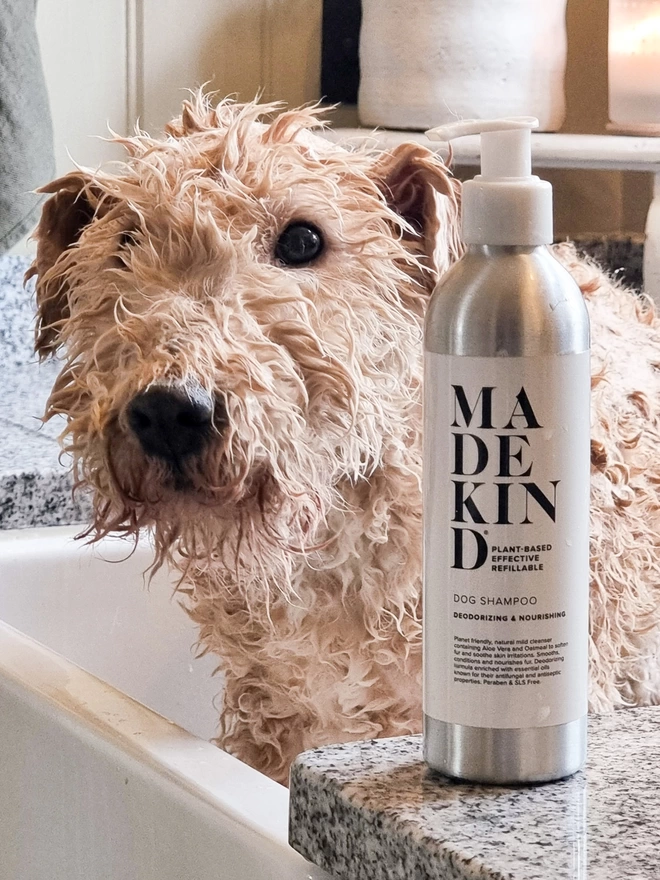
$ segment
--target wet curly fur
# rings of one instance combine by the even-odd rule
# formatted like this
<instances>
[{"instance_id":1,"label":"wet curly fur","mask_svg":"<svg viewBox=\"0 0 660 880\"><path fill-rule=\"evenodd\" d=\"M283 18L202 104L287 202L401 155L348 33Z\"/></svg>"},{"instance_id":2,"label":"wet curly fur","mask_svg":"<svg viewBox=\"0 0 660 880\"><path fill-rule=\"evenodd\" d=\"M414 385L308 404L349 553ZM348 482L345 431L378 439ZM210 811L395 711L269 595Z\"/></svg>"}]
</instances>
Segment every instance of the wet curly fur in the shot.
<instances>
[{"instance_id":1,"label":"wet curly fur","mask_svg":"<svg viewBox=\"0 0 660 880\"><path fill-rule=\"evenodd\" d=\"M197 95L158 141L141 134L122 140L129 157L116 173L76 171L52 183L37 235L37 347L42 357L59 352L65 359L48 404L48 416L62 412L69 423L62 441L74 458L77 483L94 489L93 536L152 530L158 559L180 569L188 612L198 624L202 649L216 653L226 681L217 744L281 782L296 752L325 743L417 732L421 721L421 436L422 326L425 304L436 279L458 256L459 187L437 157L419 145L404 145L389 153L331 145L312 132L320 125L313 109L279 113L275 107L222 102L215 108ZM625 290L565 244L554 251L579 282L590 310L593 338L591 589L591 710L658 701L660 689L659 645L660 325L651 302ZM134 395L153 385L205 390L215 402L214 434L201 453L172 466L144 454L128 423L127 408ZM327 245L319 258L306 266L284 266L272 255L280 232L294 220L307 220L322 230Z\"/></svg>"}]
</instances>

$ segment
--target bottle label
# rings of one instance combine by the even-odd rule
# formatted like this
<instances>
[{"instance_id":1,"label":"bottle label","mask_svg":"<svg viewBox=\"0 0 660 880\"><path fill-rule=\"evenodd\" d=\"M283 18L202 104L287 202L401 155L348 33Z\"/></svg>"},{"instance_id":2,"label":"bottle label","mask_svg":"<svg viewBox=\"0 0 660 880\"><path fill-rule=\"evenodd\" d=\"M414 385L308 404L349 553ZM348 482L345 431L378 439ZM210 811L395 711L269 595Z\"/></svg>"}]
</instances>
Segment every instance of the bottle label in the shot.
<instances>
[{"instance_id":1,"label":"bottle label","mask_svg":"<svg viewBox=\"0 0 660 880\"><path fill-rule=\"evenodd\" d=\"M588 640L590 442L590 352L560 356L475 358L426 352L424 410L424 712L436 720L478 727L515 728L563 724L577 719L587 712Z\"/></svg>"}]
</instances>

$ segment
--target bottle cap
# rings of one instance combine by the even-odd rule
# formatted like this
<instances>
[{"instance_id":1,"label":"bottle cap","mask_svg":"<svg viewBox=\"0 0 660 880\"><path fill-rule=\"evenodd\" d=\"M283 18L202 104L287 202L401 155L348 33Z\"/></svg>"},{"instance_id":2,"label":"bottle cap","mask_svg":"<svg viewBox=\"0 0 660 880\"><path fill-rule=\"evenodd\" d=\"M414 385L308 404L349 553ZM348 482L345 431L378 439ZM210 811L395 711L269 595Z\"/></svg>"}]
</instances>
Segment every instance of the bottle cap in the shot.
<instances>
[{"instance_id":1,"label":"bottle cap","mask_svg":"<svg viewBox=\"0 0 660 880\"><path fill-rule=\"evenodd\" d=\"M475 134L481 134L481 174L463 184L462 211L462 238L466 244L531 246L551 243L553 239L553 222L552 189L550 184L531 174L531 130L538 127L538 120L533 117L512 117L492 120L466 120L437 127L426 132L428 139L448 143L459 137Z\"/></svg>"}]
</instances>

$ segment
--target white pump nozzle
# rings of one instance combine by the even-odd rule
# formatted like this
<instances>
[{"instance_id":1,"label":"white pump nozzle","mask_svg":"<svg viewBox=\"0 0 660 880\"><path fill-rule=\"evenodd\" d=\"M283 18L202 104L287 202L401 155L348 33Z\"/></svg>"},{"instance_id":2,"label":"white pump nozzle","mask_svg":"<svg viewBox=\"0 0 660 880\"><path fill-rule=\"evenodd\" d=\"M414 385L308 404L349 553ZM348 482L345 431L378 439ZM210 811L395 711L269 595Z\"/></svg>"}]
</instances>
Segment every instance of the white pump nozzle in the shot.
<instances>
[{"instance_id":1,"label":"white pump nozzle","mask_svg":"<svg viewBox=\"0 0 660 880\"><path fill-rule=\"evenodd\" d=\"M550 184L531 174L531 130L538 127L538 120L533 117L513 117L493 120L465 120L437 127L426 132L430 140L448 142L459 137L475 134L481 134L481 175L465 183L463 189L463 238L466 244L532 246L551 243L553 239L552 216L552 190Z\"/></svg>"}]
</instances>

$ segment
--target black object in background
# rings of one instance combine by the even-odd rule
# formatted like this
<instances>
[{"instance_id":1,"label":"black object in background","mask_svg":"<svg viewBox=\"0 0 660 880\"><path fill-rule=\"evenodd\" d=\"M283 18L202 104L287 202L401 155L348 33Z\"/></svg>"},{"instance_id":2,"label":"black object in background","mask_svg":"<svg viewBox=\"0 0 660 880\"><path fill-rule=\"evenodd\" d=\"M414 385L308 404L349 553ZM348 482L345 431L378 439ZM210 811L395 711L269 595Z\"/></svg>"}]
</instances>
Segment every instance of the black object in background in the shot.
<instances>
[{"instance_id":1,"label":"black object in background","mask_svg":"<svg viewBox=\"0 0 660 880\"><path fill-rule=\"evenodd\" d=\"M356 105L359 80L359 59L358 50L361 19L361 0L324 0L323 5L322 40L321 89L322 99L331 103L339 102Z\"/></svg>"}]
</instances>

